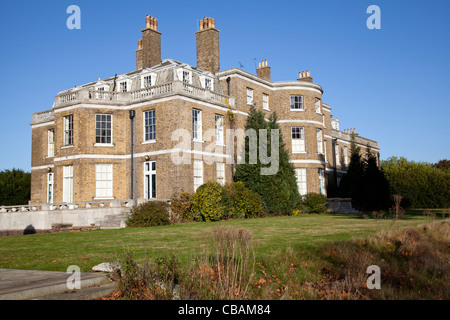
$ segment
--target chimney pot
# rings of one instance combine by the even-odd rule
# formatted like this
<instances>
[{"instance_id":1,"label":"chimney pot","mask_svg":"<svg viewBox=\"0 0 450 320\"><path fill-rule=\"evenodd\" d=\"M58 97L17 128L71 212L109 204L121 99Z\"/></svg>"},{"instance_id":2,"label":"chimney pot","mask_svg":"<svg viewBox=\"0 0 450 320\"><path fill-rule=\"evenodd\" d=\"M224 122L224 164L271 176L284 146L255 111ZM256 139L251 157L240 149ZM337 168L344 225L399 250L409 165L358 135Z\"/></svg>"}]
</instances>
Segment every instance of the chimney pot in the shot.
<instances>
[{"instance_id":1,"label":"chimney pot","mask_svg":"<svg viewBox=\"0 0 450 320\"><path fill-rule=\"evenodd\" d=\"M200 30L196 32L197 46L197 68L204 70L209 71L214 74L220 70L219 45L219 31L215 29L215 21L212 17L203 17L199 24L200 26ZM215 30L204 30L206 29L213 29Z\"/></svg>"},{"instance_id":2,"label":"chimney pot","mask_svg":"<svg viewBox=\"0 0 450 320\"><path fill-rule=\"evenodd\" d=\"M157 65L161 62L161 33L157 29L157 19L146 14L146 28L142 32L142 40L138 40L138 50L140 50L136 52L136 70L147 68Z\"/></svg>"}]
</instances>

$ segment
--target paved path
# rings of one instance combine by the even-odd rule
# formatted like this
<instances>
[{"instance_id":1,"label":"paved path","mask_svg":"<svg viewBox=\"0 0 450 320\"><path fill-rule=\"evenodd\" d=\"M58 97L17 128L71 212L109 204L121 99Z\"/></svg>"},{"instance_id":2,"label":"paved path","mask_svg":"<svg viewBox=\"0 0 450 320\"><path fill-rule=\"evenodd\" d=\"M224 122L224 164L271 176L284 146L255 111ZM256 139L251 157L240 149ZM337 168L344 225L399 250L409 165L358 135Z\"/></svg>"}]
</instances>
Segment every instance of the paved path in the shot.
<instances>
[{"instance_id":1,"label":"paved path","mask_svg":"<svg viewBox=\"0 0 450 320\"><path fill-rule=\"evenodd\" d=\"M81 286L81 290L74 290L70 291L67 286L67 281L71 274L64 272L4 269L0 269L0 300L19 300L42 299L46 300L55 299L61 300L72 299L92 299L106 295L113 290L113 285L106 274L102 273L80 273Z\"/></svg>"}]
</instances>

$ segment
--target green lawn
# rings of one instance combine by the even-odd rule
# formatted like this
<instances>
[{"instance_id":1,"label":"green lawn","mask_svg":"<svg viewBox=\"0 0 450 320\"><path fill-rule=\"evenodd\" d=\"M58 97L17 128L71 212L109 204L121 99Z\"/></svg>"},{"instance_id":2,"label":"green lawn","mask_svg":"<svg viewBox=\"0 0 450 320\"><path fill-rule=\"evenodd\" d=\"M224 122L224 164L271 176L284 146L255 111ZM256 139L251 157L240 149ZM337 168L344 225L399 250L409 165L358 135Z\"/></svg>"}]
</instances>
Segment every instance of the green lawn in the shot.
<instances>
[{"instance_id":1,"label":"green lawn","mask_svg":"<svg viewBox=\"0 0 450 320\"><path fill-rule=\"evenodd\" d=\"M114 261L117 253L123 253L126 249L132 251L136 258L147 256L153 257L173 253L184 263L189 260L192 255L199 247L205 234L215 226L224 225L229 225L249 230L253 233L254 245L257 259L285 252L289 248L297 252L312 252L333 241L346 240L356 237L363 237L384 229L417 225L426 222L421 210L409 210L403 219L397 221L392 227L392 220L385 219L381 220L365 219L361 216L328 214L320 215L307 215L292 217L270 217L257 219L237 220L211 223L195 223L174 225L162 227L142 228L129 228L114 230L104 230L81 232L74 232L5 237L0 238L0 268L65 271L69 265L78 265L82 271L88 271L95 265L103 262ZM440 219L440 210L436 217Z\"/></svg>"}]
</instances>

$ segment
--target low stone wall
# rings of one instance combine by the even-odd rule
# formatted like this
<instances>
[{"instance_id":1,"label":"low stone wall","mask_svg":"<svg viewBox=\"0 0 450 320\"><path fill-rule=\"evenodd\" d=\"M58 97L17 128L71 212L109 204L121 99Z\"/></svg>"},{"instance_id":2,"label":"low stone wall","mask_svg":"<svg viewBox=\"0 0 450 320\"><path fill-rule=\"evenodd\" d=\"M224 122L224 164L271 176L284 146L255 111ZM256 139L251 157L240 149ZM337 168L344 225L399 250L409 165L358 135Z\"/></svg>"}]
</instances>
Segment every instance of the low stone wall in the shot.
<instances>
[{"instance_id":1,"label":"low stone wall","mask_svg":"<svg viewBox=\"0 0 450 320\"><path fill-rule=\"evenodd\" d=\"M327 198L327 206L329 211L339 213L358 213L360 212L352 208L352 205L351 198Z\"/></svg>"},{"instance_id":2,"label":"low stone wall","mask_svg":"<svg viewBox=\"0 0 450 320\"><path fill-rule=\"evenodd\" d=\"M96 227L101 229L106 228L124 228L127 215L130 211L131 207L128 202L123 205L119 203L104 203L84 205L81 209L80 204L60 205L40 205L37 210L35 206L31 207L23 206L18 210L12 207L0 207L0 235L22 234L26 234L28 229L32 233L41 233L51 231L56 225L67 225L75 227ZM113 219L115 224L111 225Z\"/></svg>"}]
</instances>

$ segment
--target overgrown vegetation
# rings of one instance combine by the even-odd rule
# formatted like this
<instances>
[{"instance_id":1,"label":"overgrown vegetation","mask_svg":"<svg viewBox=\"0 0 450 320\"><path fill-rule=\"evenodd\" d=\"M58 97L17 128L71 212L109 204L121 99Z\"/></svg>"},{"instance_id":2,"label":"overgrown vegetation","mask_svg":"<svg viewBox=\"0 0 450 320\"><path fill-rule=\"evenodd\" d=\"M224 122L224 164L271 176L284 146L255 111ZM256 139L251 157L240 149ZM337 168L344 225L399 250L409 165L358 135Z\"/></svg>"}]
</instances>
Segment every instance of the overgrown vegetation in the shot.
<instances>
[{"instance_id":1,"label":"overgrown vegetation","mask_svg":"<svg viewBox=\"0 0 450 320\"><path fill-rule=\"evenodd\" d=\"M450 224L449 219L417 227L400 230L384 230L371 237L344 242L331 243L323 251L325 257L334 268L328 272L335 281L322 284L317 288L326 291L325 298L342 297L350 299L447 299L450 295L450 266L448 262L450 258L450 243L449 238ZM376 265L380 267L381 273L381 290L368 290L366 284L367 275L366 270L369 265Z\"/></svg>"},{"instance_id":2,"label":"overgrown vegetation","mask_svg":"<svg viewBox=\"0 0 450 320\"><path fill-rule=\"evenodd\" d=\"M146 299L161 300L180 299L184 300L211 299L217 300L230 299L243 299L247 297L249 285L252 279L255 263L252 239L252 235L249 231L232 227L221 226L214 228L211 232L206 234L199 245L199 250L194 253L189 263L185 268L181 268L180 262L174 255L157 257L154 262L147 258L139 262L135 259L130 251L126 251L123 256L117 262L118 267L112 275L117 285L117 291L114 298L133 300L142 300Z\"/></svg>"},{"instance_id":3,"label":"overgrown vegetation","mask_svg":"<svg viewBox=\"0 0 450 320\"><path fill-rule=\"evenodd\" d=\"M175 256L159 257L152 264L146 260L139 262L126 256L122 269L116 276L119 285L118 290L111 298L118 299L181 299L185 300L232 299L270 300L275 299L345 299L355 300L366 299L434 299L447 299L450 294L450 241L448 235L450 228L450 222L448 219L408 228L399 229L393 224L370 236L343 241L335 241L315 250L307 252L289 247L284 250L256 259L254 254L252 233L245 229L221 226L205 234L187 265L183 269ZM381 271L381 289L367 289L368 276L367 268L373 265L379 266Z\"/></svg>"}]
</instances>

